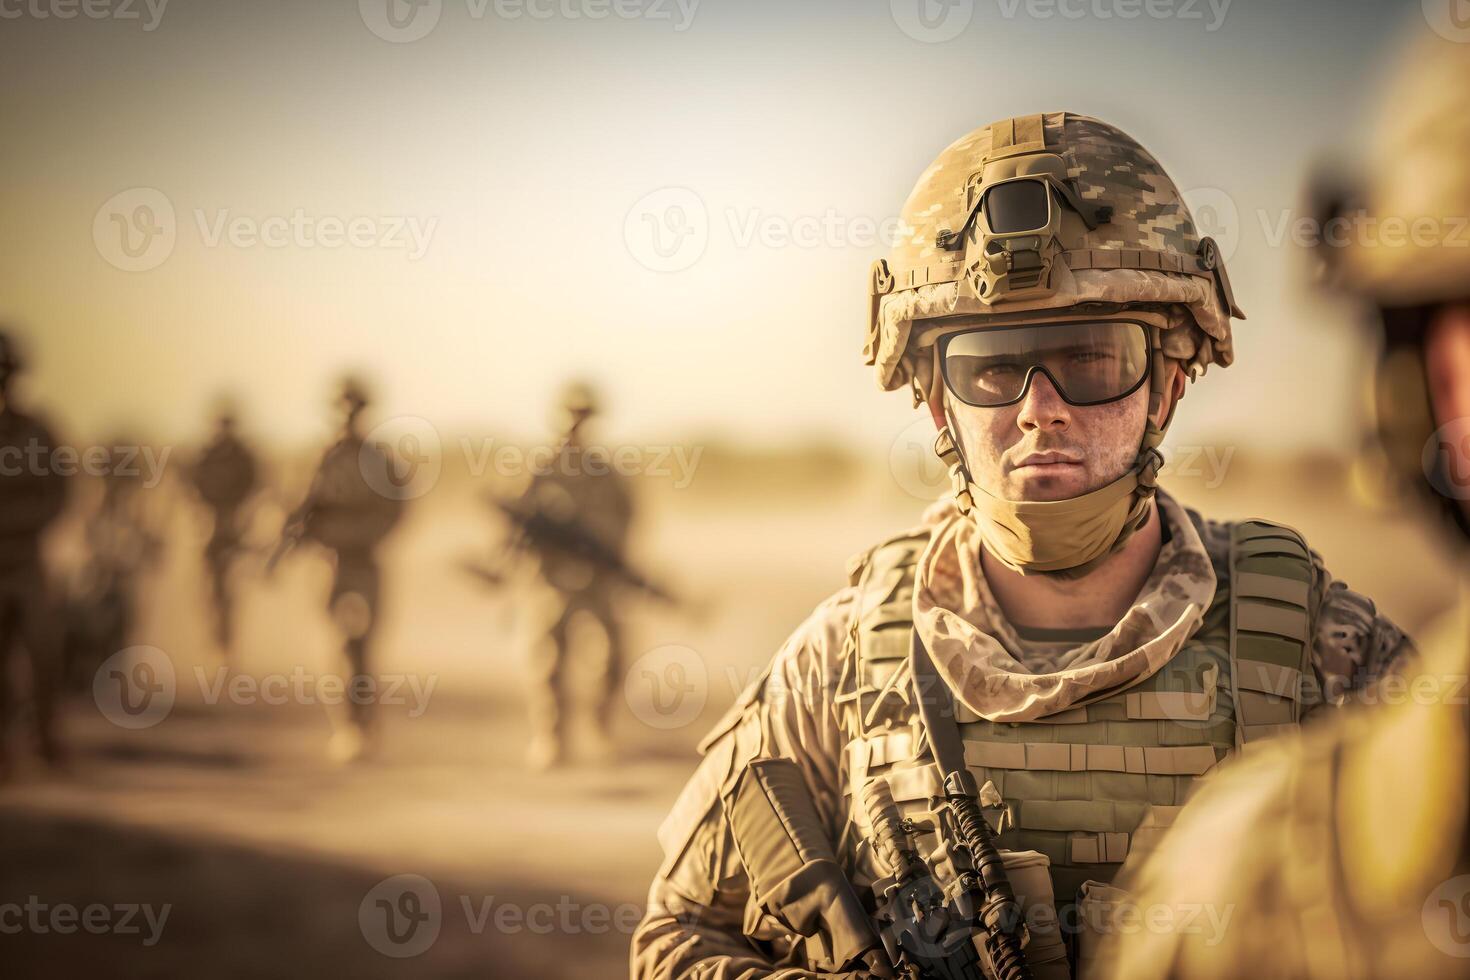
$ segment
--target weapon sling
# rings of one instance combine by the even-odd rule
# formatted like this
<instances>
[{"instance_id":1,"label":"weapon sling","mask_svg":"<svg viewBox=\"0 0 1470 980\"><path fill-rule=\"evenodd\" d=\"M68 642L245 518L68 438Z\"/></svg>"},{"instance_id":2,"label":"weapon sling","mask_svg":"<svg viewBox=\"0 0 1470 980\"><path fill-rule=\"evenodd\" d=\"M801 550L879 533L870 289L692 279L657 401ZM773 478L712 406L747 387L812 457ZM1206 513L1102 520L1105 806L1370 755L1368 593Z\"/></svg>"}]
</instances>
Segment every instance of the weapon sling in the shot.
<instances>
[{"instance_id":1,"label":"weapon sling","mask_svg":"<svg viewBox=\"0 0 1470 980\"><path fill-rule=\"evenodd\" d=\"M1030 980L1031 974L1022 950L1023 918L1000 856L993 831L981 812L975 778L966 765L953 695L947 683L938 674L916 628L912 631L911 664L916 696L927 739L940 771L944 792L955 815L963 847L967 850L985 898L979 912L987 953L1000 980Z\"/></svg>"}]
</instances>

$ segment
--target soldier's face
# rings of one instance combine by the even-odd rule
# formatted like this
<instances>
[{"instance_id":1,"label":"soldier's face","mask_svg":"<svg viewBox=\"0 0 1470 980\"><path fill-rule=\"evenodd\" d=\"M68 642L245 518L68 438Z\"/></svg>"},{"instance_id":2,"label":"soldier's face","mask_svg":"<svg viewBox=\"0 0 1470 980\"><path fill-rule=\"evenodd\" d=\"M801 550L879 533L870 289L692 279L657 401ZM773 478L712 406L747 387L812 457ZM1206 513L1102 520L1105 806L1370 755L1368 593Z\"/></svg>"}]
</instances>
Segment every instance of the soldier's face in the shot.
<instances>
[{"instance_id":1,"label":"soldier's face","mask_svg":"<svg viewBox=\"0 0 1470 980\"><path fill-rule=\"evenodd\" d=\"M1424 340L1424 349L1428 388L1437 426L1450 427L1443 431L1464 433L1465 420L1470 418L1470 302L1445 306L1434 314ZM1449 451L1459 456L1458 465L1463 466L1470 455L1470 440L1448 440ZM1459 499L1459 506L1470 515L1470 500Z\"/></svg>"},{"instance_id":2,"label":"soldier's face","mask_svg":"<svg viewBox=\"0 0 1470 980\"><path fill-rule=\"evenodd\" d=\"M1015 501L1052 501L1072 498L1104 487L1126 474L1136 463L1148 413L1149 385L1145 385L1118 401L1092 406L1073 406L1064 401L1044 373L1037 372L1021 402L993 409L965 405L945 390L944 395L958 429L957 436L975 483L997 497ZM1174 393L1183 379L1174 362L1169 362L1166 389ZM1167 415L1167 401L1159 416Z\"/></svg>"}]
</instances>

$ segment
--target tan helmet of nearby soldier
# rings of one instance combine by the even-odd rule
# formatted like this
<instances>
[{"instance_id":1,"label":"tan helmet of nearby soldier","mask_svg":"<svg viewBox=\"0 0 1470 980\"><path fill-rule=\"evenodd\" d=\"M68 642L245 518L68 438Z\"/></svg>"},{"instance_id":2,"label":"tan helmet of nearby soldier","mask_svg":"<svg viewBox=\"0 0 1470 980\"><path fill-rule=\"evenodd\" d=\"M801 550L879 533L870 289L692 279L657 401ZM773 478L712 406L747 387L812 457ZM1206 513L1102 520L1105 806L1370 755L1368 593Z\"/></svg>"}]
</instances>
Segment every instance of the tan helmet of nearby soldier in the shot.
<instances>
[{"instance_id":1,"label":"tan helmet of nearby soldier","mask_svg":"<svg viewBox=\"0 0 1470 980\"><path fill-rule=\"evenodd\" d=\"M24 369L24 362L18 349L17 343L7 325L0 324L0 390L7 386L10 380Z\"/></svg>"},{"instance_id":2,"label":"tan helmet of nearby soldier","mask_svg":"<svg viewBox=\"0 0 1470 980\"><path fill-rule=\"evenodd\" d=\"M944 335L977 327L1147 311L1153 316L1150 414L1164 404L1164 358L1178 359L1194 379L1212 362L1226 367L1233 359L1230 319L1241 318L1217 244L1200 236L1179 191L1155 158L1126 132L1087 116L1058 112L1002 120L974 131L949 146L924 172L904 206L899 239L888 259L875 262L870 279L870 317L864 354L885 391L910 385L916 405L938 394L937 344ZM1116 532L1092 549L1089 566L1118 548L1145 521L1162 457L1158 450L1169 420L1147 426L1136 466L1106 491ZM952 418L935 449L950 464L960 509L980 508L982 520L1005 522L1004 507L973 483L952 433ZM1076 509L1077 499L1036 504L1037 511Z\"/></svg>"},{"instance_id":3,"label":"tan helmet of nearby soldier","mask_svg":"<svg viewBox=\"0 0 1470 980\"><path fill-rule=\"evenodd\" d=\"M1418 488L1470 535L1464 510L1445 489L1458 480L1444 470L1453 454L1435 452L1436 425L1430 406L1421 342L1433 308L1439 303L1470 300L1470 94L1470 47L1434 36L1415 47L1387 96L1374 131L1370 162L1357 187L1323 186L1316 190L1320 234L1317 250L1328 288L1358 297L1374 308L1374 326L1382 331L1383 344L1372 396L1378 449L1390 490Z\"/></svg>"}]
</instances>

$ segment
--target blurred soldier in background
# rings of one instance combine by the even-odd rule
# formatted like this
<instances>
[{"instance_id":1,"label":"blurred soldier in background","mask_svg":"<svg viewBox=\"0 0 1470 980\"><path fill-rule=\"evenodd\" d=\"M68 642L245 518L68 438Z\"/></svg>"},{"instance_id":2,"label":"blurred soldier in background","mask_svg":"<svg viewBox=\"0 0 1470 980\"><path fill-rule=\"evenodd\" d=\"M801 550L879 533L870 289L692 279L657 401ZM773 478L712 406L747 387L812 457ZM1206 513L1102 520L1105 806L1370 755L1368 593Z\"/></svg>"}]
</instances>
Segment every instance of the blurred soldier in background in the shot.
<instances>
[{"instance_id":1,"label":"blurred soldier in background","mask_svg":"<svg viewBox=\"0 0 1470 980\"><path fill-rule=\"evenodd\" d=\"M1470 724L1466 680L1470 672L1470 603L1463 601L1421 640L1422 655L1405 685L1379 684L1380 709L1353 710L1326 728L1271 746L1203 786L1152 859L1125 879L1138 910L1229 909L1233 916L1222 936L1194 930L1136 930L1117 938L1108 958L1112 976L1120 978L1240 978L1448 977L1470 975ZM1332 194L1323 207L1322 252L1331 281L1371 306L1383 342L1375 396L1378 439L1401 501L1427 495L1453 547L1470 558L1470 323L1470 46L1431 36L1396 83L1374 138L1375 158L1362 193ZM1395 236L1389 221L1416 232Z\"/></svg>"},{"instance_id":2,"label":"blurred soldier in background","mask_svg":"<svg viewBox=\"0 0 1470 980\"><path fill-rule=\"evenodd\" d=\"M198 496L211 513L212 531L204 551L204 560L210 576L212 607L216 642L228 660L232 651L234 635L234 592L231 580L231 571L242 550L246 504L259 486L256 456L236 432L236 415L232 405L224 404L217 415L215 434L191 469L191 481Z\"/></svg>"},{"instance_id":3,"label":"blurred soldier in background","mask_svg":"<svg viewBox=\"0 0 1470 980\"><path fill-rule=\"evenodd\" d=\"M371 401L365 384L350 376L342 382L338 402L343 414L342 434L325 452L302 504L287 518L278 544L267 565L269 570L298 543L311 540L329 551L335 572L327 607L344 638L344 652L352 674L348 692L377 689L371 670L373 639L380 613L381 577L377 549L401 518L402 498L394 494L393 459L383 445L367 442L362 431L362 413ZM353 761L375 747L374 713L369 698L349 696L350 721L334 734L328 750L335 761Z\"/></svg>"},{"instance_id":4,"label":"blurred soldier in background","mask_svg":"<svg viewBox=\"0 0 1470 980\"><path fill-rule=\"evenodd\" d=\"M148 512L147 499L139 492L144 486L143 471L136 465L140 443L125 433L119 433L106 444L101 481L103 494L83 529L88 557L68 592L65 620L65 660L66 684L68 691L83 691L90 685L96 668L109 656L130 645L139 606L139 595L144 573L158 562L163 549L163 538L158 529L158 518Z\"/></svg>"},{"instance_id":5,"label":"blurred soldier in background","mask_svg":"<svg viewBox=\"0 0 1470 980\"><path fill-rule=\"evenodd\" d=\"M22 411L13 398L13 382L24 366L14 339L6 328L0 326L0 782L9 776L11 765L7 748L12 710L19 702L10 689L11 656L18 644L29 655L30 699L40 754L50 765L61 762L61 748L56 735L54 707L61 665L61 623L43 565L40 545L42 533L59 515L65 503L66 486L52 459L57 442L44 422Z\"/></svg>"},{"instance_id":6,"label":"blurred soldier in background","mask_svg":"<svg viewBox=\"0 0 1470 980\"><path fill-rule=\"evenodd\" d=\"M569 535L588 537L594 547L572 548L526 533L522 545L534 552L541 589L531 604L534 642L531 654L534 686L531 701L533 736L527 759L533 768L547 768L564 762L568 716L568 669L574 657L571 647L574 621L584 619L594 622L602 632L594 714L599 754L610 752L612 710L621 677L621 630L613 599L620 575L614 566L621 563L632 517L632 502L622 477L615 473L605 452L585 445L585 427L599 409L596 395L586 383L576 382L565 387L559 402L560 440L544 465L538 465L515 510L524 515L537 515L548 526L560 527ZM607 553L612 560L598 560L593 551Z\"/></svg>"}]
</instances>

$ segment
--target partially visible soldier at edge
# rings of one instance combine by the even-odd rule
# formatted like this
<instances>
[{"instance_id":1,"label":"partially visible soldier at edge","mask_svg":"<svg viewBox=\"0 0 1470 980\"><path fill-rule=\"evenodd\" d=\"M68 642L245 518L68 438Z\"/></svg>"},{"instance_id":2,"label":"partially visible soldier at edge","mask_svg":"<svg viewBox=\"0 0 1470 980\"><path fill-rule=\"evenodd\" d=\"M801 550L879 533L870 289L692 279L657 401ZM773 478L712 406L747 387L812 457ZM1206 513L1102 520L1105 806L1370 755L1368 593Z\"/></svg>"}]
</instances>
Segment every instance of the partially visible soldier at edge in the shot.
<instances>
[{"instance_id":1,"label":"partially visible soldier at edge","mask_svg":"<svg viewBox=\"0 0 1470 980\"><path fill-rule=\"evenodd\" d=\"M28 692L39 754L49 765L60 765L64 756L56 731L55 705L60 681L62 626L57 598L52 592L42 554L42 536L64 509L67 493L66 483L52 459L58 442L43 420L22 410L15 400L14 382L25 366L10 329L0 324L0 783L11 776L12 762L8 746L11 733L10 708L18 702L9 689L10 659L19 646L29 657L31 688Z\"/></svg>"},{"instance_id":2,"label":"partially visible soldier at edge","mask_svg":"<svg viewBox=\"0 0 1470 980\"><path fill-rule=\"evenodd\" d=\"M1218 937L1161 930L1120 936L1106 955L1111 977L1134 978L1434 978L1470 975L1470 720L1466 682L1470 674L1470 592L1423 637L1422 653L1393 698L1385 685L1380 709L1350 709L1330 725L1275 744L1206 782L1152 860L1127 875L1128 902L1143 910L1184 906L1231 909L1230 927ZM1378 441L1401 501L1420 502L1462 562L1470 561L1470 254L1462 232L1470 209L1470 46L1430 36L1416 47L1388 94L1373 140L1373 163L1361 192L1343 196L1323 215L1385 228L1388 218L1435 235L1352 239L1346 246L1320 245L1330 284L1363 301L1382 340L1375 395Z\"/></svg>"},{"instance_id":3,"label":"partially visible soldier at edge","mask_svg":"<svg viewBox=\"0 0 1470 980\"><path fill-rule=\"evenodd\" d=\"M214 435L190 470L191 483L196 493L211 515L211 533L202 555L209 575L211 608L216 643L227 661L231 659L235 635L233 568L242 551L246 505L258 488L258 467L255 454L238 433L236 411L232 404L223 402L216 416Z\"/></svg>"},{"instance_id":4,"label":"partially visible soldier at edge","mask_svg":"<svg viewBox=\"0 0 1470 980\"><path fill-rule=\"evenodd\" d=\"M595 654L596 690L592 721L596 756L607 757L613 750L611 735L612 714L622 677L622 628L615 601L619 584L617 574L579 555L544 547L534 555L540 592L531 602L532 740L526 753L529 767L547 769L566 762L570 702L568 673L581 652L573 648L578 620L595 624L600 633ZM597 394L585 382L571 382L561 393L558 404L559 441L546 467L534 474L519 503L526 510L591 536L610 553L620 557L626 548L633 512L632 501L622 476L614 471L604 451L585 444L586 429L599 410Z\"/></svg>"},{"instance_id":5,"label":"partially visible soldier at edge","mask_svg":"<svg viewBox=\"0 0 1470 980\"><path fill-rule=\"evenodd\" d=\"M1126 856L1145 852L1169 824L1195 780L1244 745L1278 735L1392 667L1411 646L1367 599L1334 580L1297 531L1265 521L1218 523L1186 509L1156 485L1162 439L1188 381L1234 360L1230 319L1240 317L1218 248L1199 236L1179 193L1156 159L1126 133L1096 119L1059 112L1008 119L976 130L947 148L922 176L903 209L903 239L873 270L867 356L885 390L907 388L932 416L957 492L927 511L920 524L854 559L848 584L816 608L702 744L704 759L658 832L665 854L632 946L632 975L647 978L868 975L794 935L825 897L803 893L793 908L754 896L723 802L751 760L776 755L798 765L844 872L872 915L872 883L894 871L878 862L863 801L870 786L886 782L931 874L944 879L932 815L946 792L933 744L962 749L957 769L1000 825L999 845L1046 872L1030 878L1023 904L1067 914L1089 882L1109 882ZM1029 916L1027 958L1038 975L1065 976L1067 955L1054 917L1047 936ZM929 731L921 718L916 688L955 705Z\"/></svg>"},{"instance_id":6,"label":"partially visible soldier at edge","mask_svg":"<svg viewBox=\"0 0 1470 980\"><path fill-rule=\"evenodd\" d=\"M400 520L404 499L392 492L394 461L384 446L367 442L362 429L362 414L371 402L365 383L350 376L342 382L337 402L344 416L340 437L325 451L304 501L286 520L278 547L268 562L268 569L299 542L315 542L329 553L333 566L333 578L327 610L343 636L345 657L351 673L348 692L377 688L372 670L373 641L381 613L381 573L377 549ZM328 749L333 761L352 762L376 751L377 728L374 707L367 698L348 696L349 722L336 729Z\"/></svg>"}]
</instances>

